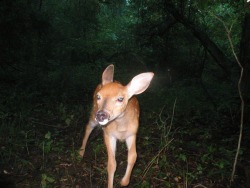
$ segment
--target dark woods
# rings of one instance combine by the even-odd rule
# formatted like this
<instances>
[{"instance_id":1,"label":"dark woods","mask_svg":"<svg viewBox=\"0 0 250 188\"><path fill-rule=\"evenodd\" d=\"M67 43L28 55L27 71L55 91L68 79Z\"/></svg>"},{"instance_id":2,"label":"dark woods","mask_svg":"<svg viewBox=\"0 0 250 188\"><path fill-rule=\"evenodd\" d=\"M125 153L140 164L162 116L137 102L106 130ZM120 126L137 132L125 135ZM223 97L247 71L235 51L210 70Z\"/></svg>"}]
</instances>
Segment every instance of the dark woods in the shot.
<instances>
[{"instance_id":1,"label":"dark woods","mask_svg":"<svg viewBox=\"0 0 250 188\"><path fill-rule=\"evenodd\" d=\"M145 93L138 97L141 105L140 127L137 144L138 157L131 179L130 187L215 187L250 187L249 138L250 62L250 20L249 5L245 0L237 1L226 1L146 0L69 0L65 1L53 0L1 0L0 5L0 154L0 184L7 187L106 187L106 158L105 147L99 130L93 133L84 159L80 159L77 151L81 143L84 128L89 116L94 88L100 81L100 76L104 68L112 62L115 66L115 78L123 83L127 83L133 76L145 71L153 71L156 75L150 87ZM237 149L240 121L240 100L237 86L240 74L240 70L234 55L223 23L229 28L234 50L244 69L244 73L241 88L245 103L243 136L235 176L234 182L229 182ZM117 154L117 176L121 178L125 168L126 154L123 144L119 144Z\"/></svg>"}]
</instances>

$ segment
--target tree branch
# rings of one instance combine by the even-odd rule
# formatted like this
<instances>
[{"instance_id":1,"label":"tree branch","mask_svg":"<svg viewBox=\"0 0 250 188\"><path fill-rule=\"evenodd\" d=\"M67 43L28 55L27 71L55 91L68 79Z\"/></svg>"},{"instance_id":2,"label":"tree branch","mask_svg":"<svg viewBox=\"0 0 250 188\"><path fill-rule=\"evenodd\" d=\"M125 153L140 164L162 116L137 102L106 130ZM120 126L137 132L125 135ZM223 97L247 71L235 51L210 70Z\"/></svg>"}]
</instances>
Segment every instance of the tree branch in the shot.
<instances>
[{"instance_id":1,"label":"tree branch","mask_svg":"<svg viewBox=\"0 0 250 188\"><path fill-rule=\"evenodd\" d=\"M183 24L186 28L190 30L192 33L201 43L207 50L214 59L218 66L222 68L222 69L225 73L227 77L230 77L230 73L231 74L228 67L231 63L231 62L219 48L209 37L209 36L194 23L183 15L178 12L174 5L167 0L165 0L165 7L168 12L179 22Z\"/></svg>"},{"instance_id":2,"label":"tree branch","mask_svg":"<svg viewBox=\"0 0 250 188\"><path fill-rule=\"evenodd\" d=\"M244 71L244 68L238 58L234 49L234 46L231 39L231 32L232 24L229 30L225 23L222 19L215 15L213 15L214 17L222 23L226 31L227 37L233 54L236 61L240 68L240 76L238 82L238 91L241 102L240 113L241 111L240 122L240 129L238 141L237 150L235 157L234 164L233 163L233 168L230 180L230 182L233 182L234 180L237 163L239 154L240 151L242 138L244 121L244 100L241 89L241 85Z\"/></svg>"}]
</instances>

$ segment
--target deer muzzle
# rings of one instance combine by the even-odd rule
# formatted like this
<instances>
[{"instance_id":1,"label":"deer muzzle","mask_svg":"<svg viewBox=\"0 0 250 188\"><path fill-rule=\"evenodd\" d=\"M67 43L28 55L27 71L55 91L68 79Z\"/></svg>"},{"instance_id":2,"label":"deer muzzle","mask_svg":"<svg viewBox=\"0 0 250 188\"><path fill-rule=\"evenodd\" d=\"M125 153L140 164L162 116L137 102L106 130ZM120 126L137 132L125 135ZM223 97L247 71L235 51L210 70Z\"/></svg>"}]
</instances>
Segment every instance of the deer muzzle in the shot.
<instances>
[{"instance_id":1,"label":"deer muzzle","mask_svg":"<svg viewBox=\"0 0 250 188\"><path fill-rule=\"evenodd\" d=\"M96 118L95 118L97 122L101 125L106 125L109 121L110 117L109 113L103 110L99 110L96 114Z\"/></svg>"}]
</instances>

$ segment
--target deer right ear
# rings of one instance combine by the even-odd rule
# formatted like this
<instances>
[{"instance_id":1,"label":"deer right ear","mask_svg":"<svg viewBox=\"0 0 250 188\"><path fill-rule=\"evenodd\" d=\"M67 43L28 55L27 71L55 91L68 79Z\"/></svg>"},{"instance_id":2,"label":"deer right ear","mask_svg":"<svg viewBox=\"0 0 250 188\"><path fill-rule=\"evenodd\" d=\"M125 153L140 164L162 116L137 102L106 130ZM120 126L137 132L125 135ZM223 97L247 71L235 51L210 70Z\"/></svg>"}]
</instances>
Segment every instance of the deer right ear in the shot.
<instances>
[{"instance_id":1,"label":"deer right ear","mask_svg":"<svg viewBox=\"0 0 250 188\"><path fill-rule=\"evenodd\" d=\"M109 83L113 82L114 69L114 65L112 64L108 66L104 71L102 75L102 85L105 85Z\"/></svg>"}]
</instances>

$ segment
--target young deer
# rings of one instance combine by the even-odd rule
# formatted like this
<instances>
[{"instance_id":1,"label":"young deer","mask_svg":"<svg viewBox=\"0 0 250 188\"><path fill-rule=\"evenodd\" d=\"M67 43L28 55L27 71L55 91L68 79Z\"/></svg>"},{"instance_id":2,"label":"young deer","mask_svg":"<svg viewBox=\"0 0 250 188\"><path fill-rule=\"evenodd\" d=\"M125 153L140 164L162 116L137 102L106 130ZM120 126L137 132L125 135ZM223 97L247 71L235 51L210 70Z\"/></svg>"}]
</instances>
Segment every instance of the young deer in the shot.
<instances>
[{"instance_id":1,"label":"young deer","mask_svg":"<svg viewBox=\"0 0 250 188\"><path fill-rule=\"evenodd\" d=\"M86 127L85 133L80 150L80 155L83 156L84 154L87 141L92 131L98 124L102 127L104 134L104 139L107 150L108 156L108 162L107 166L108 176L108 188L112 188L113 186L114 175L116 168L116 162L115 158L116 148L116 140L125 141L128 149L127 169L125 174L121 181L121 186L126 186L129 184L131 173L137 157L136 148L136 134L138 129L139 123L139 107L138 100L133 96L141 93L145 91L148 87L154 75L154 73L149 72L140 74L136 76L132 79L128 85L124 86L117 82L113 82L114 66L110 64L104 71L102 75L102 83L98 85L94 93L93 102L93 106L91 114L90 119Z\"/></svg>"}]
</instances>

